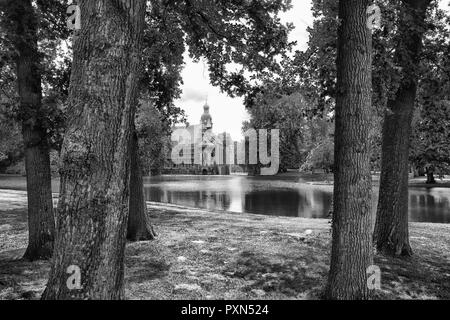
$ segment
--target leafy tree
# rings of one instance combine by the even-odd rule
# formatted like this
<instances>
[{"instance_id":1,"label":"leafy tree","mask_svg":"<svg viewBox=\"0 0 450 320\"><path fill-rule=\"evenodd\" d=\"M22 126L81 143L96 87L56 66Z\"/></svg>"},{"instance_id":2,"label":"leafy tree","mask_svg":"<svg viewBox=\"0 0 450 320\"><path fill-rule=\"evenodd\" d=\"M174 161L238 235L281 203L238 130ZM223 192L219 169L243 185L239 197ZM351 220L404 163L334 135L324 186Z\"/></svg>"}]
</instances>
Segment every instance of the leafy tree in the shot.
<instances>
[{"instance_id":1,"label":"leafy tree","mask_svg":"<svg viewBox=\"0 0 450 320\"><path fill-rule=\"evenodd\" d=\"M22 0L18 1L2 0L0 4L0 11L1 21L0 26L1 74L7 74L8 81L1 82L3 94L10 80L14 78L17 90L9 90L6 101L2 101L3 111L8 110L8 116L20 123L23 139L27 180L29 235L29 242L25 255L26 259L33 260L50 257L52 253L55 229L53 212L49 150L51 146L52 123L59 116L59 112L49 100L42 85L44 77L45 62L60 37L64 37L61 26L64 22L62 3L56 0L48 1L40 1Z\"/></svg>"},{"instance_id":2,"label":"leafy tree","mask_svg":"<svg viewBox=\"0 0 450 320\"><path fill-rule=\"evenodd\" d=\"M153 228L148 220L146 204L143 189L142 167L149 165L143 160L142 153L146 154L145 160L155 160L161 157L160 148L165 134L169 134L172 123L177 122L179 117L183 118L183 111L175 106L173 101L180 96L181 74L183 63L183 53L185 49L183 38L183 32L173 12L165 10L161 1L154 1L146 7L145 22L143 39L144 47L142 54L143 71L139 86L139 97L144 103L138 108L133 130L130 148L130 188L129 211L127 238L132 241L142 241L154 239L155 235ZM155 106L155 110L147 108L148 105ZM150 110L155 111L149 114Z\"/></svg>"},{"instance_id":3,"label":"leafy tree","mask_svg":"<svg viewBox=\"0 0 450 320\"><path fill-rule=\"evenodd\" d=\"M317 168L323 168L327 173L334 170L334 143L332 139L328 138L319 143L316 147L311 150L305 162L301 168L302 171L313 170Z\"/></svg>"},{"instance_id":4,"label":"leafy tree","mask_svg":"<svg viewBox=\"0 0 450 320\"><path fill-rule=\"evenodd\" d=\"M398 27L393 40L395 41L393 61L398 70L392 81L396 83L396 89L392 90L392 96L388 97L383 125L382 156L379 198L374 234L374 241L378 250L386 254L400 256L409 256L413 254L409 241L408 218L408 207L409 149L415 103L417 96L421 57L424 35L429 26L426 23L427 10L430 5L431 0L402 0L398 10Z\"/></svg>"},{"instance_id":5,"label":"leafy tree","mask_svg":"<svg viewBox=\"0 0 450 320\"><path fill-rule=\"evenodd\" d=\"M143 186L143 173L151 174L156 173L164 166L166 151L165 144L170 142L170 128L168 124L175 120L167 119L167 114L164 116L152 102L151 100L141 100L136 113L134 131L130 147L130 156L131 160L130 169L130 187L129 214L127 234L127 239L131 241L142 241L153 240L156 234L148 218ZM177 113L175 112L172 117Z\"/></svg>"},{"instance_id":6,"label":"leafy tree","mask_svg":"<svg viewBox=\"0 0 450 320\"><path fill-rule=\"evenodd\" d=\"M278 72L280 68L277 58L292 47L293 43L289 43L288 38L289 31L294 27L290 24L283 26L277 13L291 8L291 0L252 0L248 1L238 0L176 0L174 1L163 1L167 8L177 13L179 23L186 35L186 42L190 55L196 60L204 57L208 62L210 77L212 85L217 86L232 96L244 96L252 85L251 81L256 79L264 74ZM234 70L228 66L232 63L237 66ZM246 72L252 74L250 78L246 77Z\"/></svg>"},{"instance_id":7,"label":"leafy tree","mask_svg":"<svg viewBox=\"0 0 450 320\"><path fill-rule=\"evenodd\" d=\"M171 127L173 123L183 119L184 112L174 105L174 100L180 97L182 80L181 73L184 65L183 56L185 49L184 32L179 22L178 14L170 10L164 1L153 1L148 4L146 14L146 23L144 31L143 70L143 75L140 84L140 98L144 100L150 100L160 113L167 128Z\"/></svg>"},{"instance_id":8,"label":"leafy tree","mask_svg":"<svg viewBox=\"0 0 450 320\"><path fill-rule=\"evenodd\" d=\"M412 143L411 158L414 163L418 166L426 169L427 175L427 183L432 184L436 183L434 176L435 172L441 177L446 174L450 174L450 146L448 142L450 138L450 101L446 100L440 102L434 103L432 107L423 110L421 118L416 125Z\"/></svg>"},{"instance_id":9,"label":"leafy tree","mask_svg":"<svg viewBox=\"0 0 450 320\"><path fill-rule=\"evenodd\" d=\"M0 68L0 172L4 172L10 165L13 165L20 161L23 157L24 150L23 145L23 140L19 124L9 115L8 111L14 99L14 86L15 80L14 73L10 70L11 66L7 64L5 60L2 58Z\"/></svg>"},{"instance_id":10,"label":"leafy tree","mask_svg":"<svg viewBox=\"0 0 450 320\"><path fill-rule=\"evenodd\" d=\"M307 107L307 103L303 97L298 92L289 96L285 96L268 91L264 93L260 93L255 97L254 106L248 110L250 114L251 118L250 122L244 124L244 130L249 128L268 129L280 129L280 170L291 168L299 168L300 163L304 161L306 151L305 146L307 137L305 133L308 125L304 115L304 111Z\"/></svg>"},{"instance_id":11,"label":"leafy tree","mask_svg":"<svg viewBox=\"0 0 450 320\"><path fill-rule=\"evenodd\" d=\"M312 9L314 19L313 26L308 29L309 33L308 48L304 51L297 51L294 57L292 71L297 76L301 87L307 93L307 97L316 103L315 107L312 111L313 114L321 115L325 112L329 112L334 109L336 90L336 63L338 20L338 0L313 0L311 11Z\"/></svg>"},{"instance_id":12,"label":"leafy tree","mask_svg":"<svg viewBox=\"0 0 450 320\"><path fill-rule=\"evenodd\" d=\"M139 157L143 166L143 170L144 174L153 175L158 175L160 171L165 165L167 154L167 148L170 144L170 128L168 128L164 117L151 102L142 102L139 107L136 118L136 129L139 140Z\"/></svg>"},{"instance_id":13,"label":"leafy tree","mask_svg":"<svg viewBox=\"0 0 450 320\"><path fill-rule=\"evenodd\" d=\"M449 111L448 106L450 87L450 40L448 36L448 26L450 23L450 17L442 12L438 11L434 20L434 27L427 32L427 36L424 40L424 46L429 49L424 53L423 60L426 65L421 71L421 81L419 91L418 103L419 107L416 113L413 129L413 136L411 140L411 145L410 160L418 167L427 169L427 183L435 183L434 172L441 176L449 173L449 157L450 153L448 147L448 128Z\"/></svg>"},{"instance_id":14,"label":"leafy tree","mask_svg":"<svg viewBox=\"0 0 450 320\"><path fill-rule=\"evenodd\" d=\"M372 162L374 169L382 165L382 173L378 211L379 221L375 236L379 250L392 254L411 254L407 233L408 193L408 148L410 139L412 112L416 100L423 104L434 100L430 86L445 88L444 82L432 78L437 74L436 70L443 67L442 59L447 49L444 43L448 43L448 31L446 27L446 14L437 9L438 2L421 0L414 1L384 0L376 2L382 8L382 27L373 33L373 58L372 79L373 95L372 102L377 112L370 123L372 133ZM313 1L313 12L316 19L310 31L309 48L304 52L298 52L295 57L291 71L301 79L301 85L309 94L310 99L317 99L317 113L334 107L336 95L336 71L334 63L336 56L336 32L338 23L336 6L337 0ZM401 221L401 227L394 232L389 231ZM380 144L383 144L383 157L379 156ZM377 132L384 125L383 137Z\"/></svg>"},{"instance_id":15,"label":"leafy tree","mask_svg":"<svg viewBox=\"0 0 450 320\"><path fill-rule=\"evenodd\" d=\"M20 130L17 124L6 117L0 113L0 172L4 170L9 166L16 163L20 159L23 157L23 144Z\"/></svg>"},{"instance_id":16,"label":"leafy tree","mask_svg":"<svg viewBox=\"0 0 450 320\"><path fill-rule=\"evenodd\" d=\"M258 87L258 91L247 104L251 118L250 122L244 124L244 130L249 127L254 128L263 128L268 129L275 128L280 129L280 170L291 168L306 170L316 166L317 168L322 166L319 159L320 150L325 151L322 147L329 146L331 128L333 124L332 119L327 115L323 115L319 116L312 113L315 107L312 102L305 99L299 88L297 92L289 94L291 88L283 85L284 81L280 79L275 81L273 80L266 80ZM331 170L332 165L328 160L328 164L323 167ZM288 72L284 69L280 76L285 76Z\"/></svg>"},{"instance_id":17,"label":"leafy tree","mask_svg":"<svg viewBox=\"0 0 450 320\"><path fill-rule=\"evenodd\" d=\"M129 213L127 225L127 239L131 241L143 241L152 240L155 238L156 234L147 216L147 211L143 187L143 180L141 160L138 151L139 141L136 128L133 128L130 147L130 186L129 209Z\"/></svg>"}]
</instances>

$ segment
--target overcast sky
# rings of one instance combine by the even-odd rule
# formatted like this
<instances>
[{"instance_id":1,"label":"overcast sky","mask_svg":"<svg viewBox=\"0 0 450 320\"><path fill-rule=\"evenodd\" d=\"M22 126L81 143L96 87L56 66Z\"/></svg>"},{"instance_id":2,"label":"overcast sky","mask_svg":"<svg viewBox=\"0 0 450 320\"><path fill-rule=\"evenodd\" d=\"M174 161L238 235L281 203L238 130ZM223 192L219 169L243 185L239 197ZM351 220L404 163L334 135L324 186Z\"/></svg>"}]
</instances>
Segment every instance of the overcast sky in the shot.
<instances>
[{"instance_id":1,"label":"overcast sky","mask_svg":"<svg viewBox=\"0 0 450 320\"><path fill-rule=\"evenodd\" d=\"M240 141L242 122L248 119L248 115L245 109L241 98L230 98L225 94L221 93L219 89L210 85L209 80L207 67L205 68L203 62L195 63L185 53L185 58L186 66L182 73L184 84L182 88L183 92L181 98L174 103L186 111L190 125L198 124L202 113L206 97L208 96L208 102L213 121L213 129L215 133L226 132L230 133L233 139ZM282 14L282 18L283 22L292 22L297 27L291 34L291 40L297 40L300 48L305 48L308 36L306 31L308 24L312 22L309 0L293 0L294 6L292 10Z\"/></svg>"},{"instance_id":2,"label":"overcast sky","mask_svg":"<svg viewBox=\"0 0 450 320\"><path fill-rule=\"evenodd\" d=\"M232 99L225 94L221 93L219 89L214 87L209 84L208 72L203 63L194 63L186 53L185 58L186 65L182 74L184 83L182 88L183 93L180 99L175 102L175 104L185 110L190 124L198 124L202 113L206 97L208 96L208 102L213 121L213 129L215 133L229 132L234 140L240 140L242 123L244 120L248 120L248 114L244 108L242 99L238 98ZM308 40L307 27L312 24L313 19L311 11L311 2L308 0L293 0L293 8L288 12L281 14L282 22L291 22L295 25L295 29L290 36L290 41L298 41L298 49L305 50ZM441 0L441 5L447 7L449 1L445 0Z\"/></svg>"}]
</instances>

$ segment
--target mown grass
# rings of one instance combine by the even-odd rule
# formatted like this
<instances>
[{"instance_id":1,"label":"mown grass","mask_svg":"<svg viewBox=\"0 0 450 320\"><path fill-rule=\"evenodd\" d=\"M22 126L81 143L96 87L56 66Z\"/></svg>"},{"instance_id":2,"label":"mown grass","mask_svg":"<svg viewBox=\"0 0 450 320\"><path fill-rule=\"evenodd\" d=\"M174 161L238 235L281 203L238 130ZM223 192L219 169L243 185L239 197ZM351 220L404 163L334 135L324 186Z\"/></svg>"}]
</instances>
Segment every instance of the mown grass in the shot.
<instances>
[{"instance_id":1,"label":"mown grass","mask_svg":"<svg viewBox=\"0 0 450 320\"><path fill-rule=\"evenodd\" d=\"M325 220L236 214L150 204L150 216L159 236L154 242L128 243L126 253L126 294L128 299L320 299L328 273L331 235L329 221ZM387 258L376 256L375 263L382 269L382 290L378 291L375 298L382 299L450 299L450 225L424 224L411 224L411 242L415 252L415 256L407 260ZM37 262L31 263L21 260L27 241L26 197L24 192L0 190L0 299L38 299L44 289L49 269L49 262Z\"/></svg>"}]
</instances>

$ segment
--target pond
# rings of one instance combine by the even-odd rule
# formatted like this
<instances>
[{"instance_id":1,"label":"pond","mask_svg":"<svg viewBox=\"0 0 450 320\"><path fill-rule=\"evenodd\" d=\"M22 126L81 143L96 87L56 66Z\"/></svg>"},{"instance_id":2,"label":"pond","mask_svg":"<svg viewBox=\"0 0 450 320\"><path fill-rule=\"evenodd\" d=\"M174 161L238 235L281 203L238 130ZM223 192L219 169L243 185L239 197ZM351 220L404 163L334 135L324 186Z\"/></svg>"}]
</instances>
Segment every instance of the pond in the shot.
<instances>
[{"instance_id":1,"label":"pond","mask_svg":"<svg viewBox=\"0 0 450 320\"><path fill-rule=\"evenodd\" d=\"M250 213L267 215L312 218L325 218L329 217L332 199L332 186L328 184L315 184L303 182L295 177L278 177L216 176L162 176L158 177L145 178L145 196L147 201L159 202L206 209L211 210L222 210L240 213ZM410 222L450 223L450 188L414 188L410 187L409 208ZM377 188L374 188L374 208L376 207L377 197Z\"/></svg>"}]
</instances>

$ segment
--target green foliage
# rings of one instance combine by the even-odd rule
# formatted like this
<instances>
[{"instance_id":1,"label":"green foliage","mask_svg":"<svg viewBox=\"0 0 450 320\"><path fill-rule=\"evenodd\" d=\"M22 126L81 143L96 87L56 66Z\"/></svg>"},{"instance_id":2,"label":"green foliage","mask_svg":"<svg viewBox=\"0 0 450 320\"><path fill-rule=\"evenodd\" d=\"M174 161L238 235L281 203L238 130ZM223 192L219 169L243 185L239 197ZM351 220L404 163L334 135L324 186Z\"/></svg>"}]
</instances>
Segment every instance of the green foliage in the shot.
<instances>
[{"instance_id":1,"label":"green foliage","mask_svg":"<svg viewBox=\"0 0 450 320\"><path fill-rule=\"evenodd\" d=\"M411 10L404 5L404 1L396 0L381 0L376 2L382 8L382 29L374 31L373 40L374 55L373 66L373 104L376 111L373 116L372 127L373 138L372 163L373 169L379 169L380 160L381 132L382 119L387 109L387 101L394 98L400 84L404 85L419 75L418 105L422 109L429 109L440 102L450 90L449 83L449 23L450 19L447 13L438 9L438 1L433 1L428 10L425 25L418 24L416 20L408 21L400 27L415 30L425 31L423 51L418 65L411 63L413 58L405 40L399 37L399 22L406 10ZM313 25L309 30L308 48L302 52L296 52L292 59L285 58L280 78L267 80L247 96L246 104L248 108L254 107L257 95L269 95L273 92L289 94L296 90L301 90L306 98L312 103L307 113L311 117L331 114L334 107L336 92L335 86L336 82L336 45L338 20L337 15L337 0L313 0L312 5L313 15L315 19ZM431 128L423 124L415 129L424 131L415 135L425 137ZM418 160L419 150L414 150L413 158L419 163L424 163ZM424 142L413 142L413 148L420 146ZM429 115L423 113L424 121Z\"/></svg>"},{"instance_id":2,"label":"green foliage","mask_svg":"<svg viewBox=\"0 0 450 320\"><path fill-rule=\"evenodd\" d=\"M321 142L314 148L310 152L305 162L300 169L302 171L312 171L315 169L323 169L327 173L333 171L334 163L334 144L333 139L330 137Z\"/></svg>"},{"instance_id":3,"label":"green foliage","mask_svg":"<svg viewBox=\"0 0 450 320\"><path fill-rule=\"evenodd\" d=\"M328 0L326 1L312 1L312 8L314 20L312 27L308 29L309 35L308 48L304 51L297 51L294 57L292 71L297 75L300 84L309 99L316 102L316 106L312 113L314 114L321 115L327 110L331 110L334 106L336 75L336 60L337 40L338 18L338 1L334 0Z\"/></svg>"},{"instance_id":4,"label":"green foliage","mask_svg":"<svg viewBox=\"0 0 450 320\"><path fill-rule=\"evenodd\" d=\"M26 43L33 43L32 35L14 25L13 21L22 13L21 1L4 1L4 6L0 7L0 15L1 19L0 26L0 72L1 112L5 118L18 124L26 123L46 130L51 144L54 148L58 149L62 140L61 136L64 125L64 119L63 104L67 96L70 73L70 61L68 51L61 50L61 45L69 36L65 21L66 17L65 12L66 5L64 1L53 0L33 2L34 16L28 23L36 25L38 46L38 54L35 58L37 62L38 76L41 80L42 94L42 103L41 108L20 106L18 92L16 92L16 61L18 53L18 48Z\"/></svg>"},{"instance_id":5,"label":"green foliage","mask_svg":"<svg viewBox=\"0 0 450 320\"><path fill-rule=\"evenodd\" d=\"M164 5L162 1L152 1L146 13L146 27L144 31L144 41L143 62L144 66L141 84L141 97L146 100L148 96L164 118L167 128L171 127L173 123L184 120L184 112L175 106L173 101L180 97L182 80L181 73L184 63L183 58L183 54L185 50L184 38L184 33L178 21L177 14L167 9Z\"/></svg>"},{"instance_id":6,"label":"green foliage","mask_svg":"<svg viewBox=\"0 0 450 320\"><path fill-rule=\"evenodd\" d=\"M444 100L437 103L434 103L432 107L424 108L421 112L420 118L415 126L415 130L413 135L411 153L410 159L419 167L425 168L430 167L434 168L436 172L440 175L450 174L450 100Z\"/></svg>"},{"instance_id":7,"label":"green foliage","mask_svg":"<svg viewBox=\"0 0 450 320\"><path fill-rule=\"evenodd\" d=\"M23 146L21 134L20 130L17 124L13 121L0 113L0 172L4 172L7 167L16 163L23 157Z\"/></svg>"},{"instance_id":8,"label":"green foliage","mask_svg":"<svg viewBox=\"0 0 450 320\"><path fill-rule=\"evenodd\" d=\"M427 18L424 25L418 24L416 20L402 23L401 27L410 30L420 29L426 31L424 45L424 50L421 57L423 63L416 65L411 63L412 57L406 42L400 38L399 28L401 16L405 10L412 10L405 6L401 0L381 0L377 2L382 11L382 26L380 30L375 30L373 36L374 59L373 64L373 102L380 115L384 113L388 99L392 99L395 95L400 84L412 80L416 74L422 77L429 71L436 62L436 57L441 55L445 52L445 48L442 44L448 41L448 15L443 11L438 9L438 1L433 1L427 13ZM336 76L336 70L335 66L336 56L337 27L339 22L337 18L337 0L314 0L312 8L315 19L313 26L309 30L309 39L307 51L296 53L289 70L291 79L296 76L309 99L317 101L315 113L320 114L325 110L334 107Z\"/></svg>"},{"instance_id":9,"label":"green foliage","mask_svg":"<svg viewBox=\"0 0 450 320\"><path fill-rule=\"evenodd\" d=\"M248 128L267 129L280 129L280 169L298 169L306 159L311 150L315 148L325 140L329 138L329 134L332 124L329 117L309 119L308 114L312 104L304 98L302 94L298 93L294 93L290 95L281 95L278 93L267 90L266 92L255 95L253 107L248 110L252 119L244 125L244 130Z\"/></svg>"},{"instance_id":10,"label":"green foliage","mask_svg":"<svg viewBox=\"0 0 450 320\"><path fill-rule=\"evenodd\" d=\"M436 11L434 17L434 22L433 27L427 32L427 36L424 41L424 45L427 49L423 56L422 63L424 66L421 70L418 103L419 107L415 115L413 131L411 142L410 160L418 167L425 168L433 168L441 175L450 173L450 148L448 143L450 136L449 122L450 118L450 39L449 35L450 29L450 16L441 11Z\"/></svg>"},{"instance_id":11,"label":"green foliage","mask_svg":"<svg viewBox=\"0 0 450 320\"><path fill-rule=\"evenodd\" d=\"M161 114L157 107L147 100L147 101L142 100L137 111L135 122L139 140L139 156L141 160L143 173L152 175L159 174L161 169L164 167L166 159L171 143L165 122L165 116Z\"/></svg>"},{"instance_id":12,"label":"green foliage","mask_svg":"<svg viewBox=\"0 0 450 320\"><path fill-rule=\"evenodd\" d=\"M190 56L197 60L203 57L208 61L211 83L232 96L237 95L245 95L251 85L250 81L264 74L279 71L278 57L291 48L292 44L288 42L288 34L293 25L282 25L277 13L291 8L291 0L160 0L160 4L166 12L172 11L176 16L178 24L185 34L185 40L189 50ZM249 81L245 75L245 70L252 75ZM229 67L232 63L236 66L235 70Z\"/></svg>"}]
</instances>

